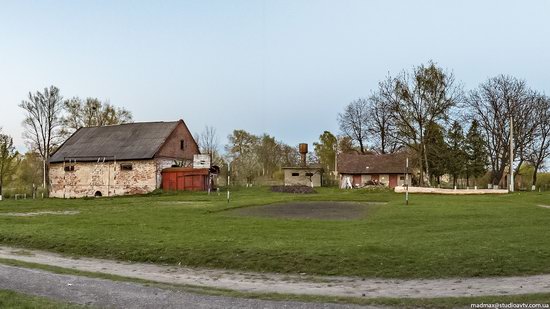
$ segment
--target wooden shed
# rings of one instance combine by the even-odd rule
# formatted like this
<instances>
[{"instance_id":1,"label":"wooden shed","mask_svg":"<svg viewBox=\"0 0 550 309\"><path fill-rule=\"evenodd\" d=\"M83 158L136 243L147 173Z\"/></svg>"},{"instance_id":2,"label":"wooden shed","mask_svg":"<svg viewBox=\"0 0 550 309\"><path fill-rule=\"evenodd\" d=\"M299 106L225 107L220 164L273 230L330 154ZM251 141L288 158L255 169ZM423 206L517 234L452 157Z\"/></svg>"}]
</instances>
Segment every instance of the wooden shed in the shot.
<instances>
[{"instance_id":1,"label":"wooden shed","mask_svg":"<svg viewBox=\"0 0 550 309\"><path fill-rule=\"evenodd\" d=\"M207 191L210 177L209 169L207 168L196 169L196 168L175 167L173 168L167 168L162 171L162 189L165 191Z\"/></svg>"}]
</instances>

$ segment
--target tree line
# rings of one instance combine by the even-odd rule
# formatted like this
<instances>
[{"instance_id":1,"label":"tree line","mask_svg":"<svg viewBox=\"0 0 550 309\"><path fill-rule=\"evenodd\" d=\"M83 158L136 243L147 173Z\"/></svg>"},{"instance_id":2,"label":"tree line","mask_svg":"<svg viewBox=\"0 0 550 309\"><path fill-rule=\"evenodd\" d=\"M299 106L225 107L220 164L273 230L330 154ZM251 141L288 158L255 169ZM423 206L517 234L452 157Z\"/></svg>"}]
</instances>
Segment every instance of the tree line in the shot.
<instances>
[{"instance_id":1,"label":"tree line","mask_svg":"<svg viewBox=\"0 0 550 309\"><path fill-rule=\"evenodd\" d=\"M525 81L511 76L501 75L490 78L474 89L467 91L457 82L453 73L430 62L393 76L388 75L367 98L361 98L349 103L337 117L342 134L350 138L361 153L372 151L382 154L408 150L413 156L420 173L419 182L423 185L433 185L444 174L451 175L455 184L457 178L476 178L488 171L493 185L503 185L512 159L515 163L514 174L518 173L522 164L530 164L534 169L532 184L536 184L537 174L550 154L550 100L548 96L530 88ZM510 146L513 154L511 159Z\"/></svg>"},{"instance_id":2,"label":"tree line","mask_svg":"<svg viewBox=\"0 0 550 309\"><path fill-rule=\"evenodd\" d=\"M529 87L525 81L511 76L501 75L490 78L472 90L466 91L451 71L445 70L431 61L401 72L395 76L387 75L368 96L352 101L336 116L340 131L338 135L325 130L319 137L308 156L308 162L318 164L329 174L335 170L337 153L373 153L386 154L401 151L408 151L419 172L418 182L422 185L440 184L442 175L449 175L454 185L460 179L465 179L468 185L489 171L492 185L503 184L509 167L511 145L515 164L514 173L519 173L521 167L528 164L534 171L531 183L536 184L538 172L550 156L550 99L545 95ZM0 130L0 196L6 180L12 180L22 186L42 184L44 168L47 174L47 161L54 150L69 136L81 127L121 124L133 121L131 112L96 98L62 97L59 88L52 86L41 91L31 92L19 105L24 112L24 135L29 151L26 155L17 153L11 137ZM202 153L212 154L214 164L230 170L233 178L250 184L257 178L282 179L281 167L299 165L300 159L297 146L289 145L266 133L258 135L242 130L234 130L227 138L227 143L221 148L214 126L206 126L202 132L194 135Z\"/></svg>"}]
</instances>

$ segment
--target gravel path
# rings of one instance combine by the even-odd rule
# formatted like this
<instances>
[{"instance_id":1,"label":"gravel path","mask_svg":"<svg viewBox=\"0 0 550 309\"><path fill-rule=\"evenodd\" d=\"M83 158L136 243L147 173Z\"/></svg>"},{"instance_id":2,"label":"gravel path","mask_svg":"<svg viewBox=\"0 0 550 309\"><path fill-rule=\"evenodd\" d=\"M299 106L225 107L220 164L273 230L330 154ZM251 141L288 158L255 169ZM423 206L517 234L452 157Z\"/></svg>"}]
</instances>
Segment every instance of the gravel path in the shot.
<instances>
[{"instance_id":1,"label":"gravel path","mask_svg":"<svg viewBox=\"0 0 550 309\"><path fill-rule=\"evenodd\" d=\"M378 308L376 307L364 307L352 305L346 305L311 303L284 301L270 301L201 295L185 292L168 290L144 286L139 284L114 281L69 275L61 275L39 270L0 265L0 289L12 290L31 295L41 296L60 301L103 308L212 308L263 308L267 309L274 308L295 308L299 309L328 308L342 309L363 308Z\"/></svg>"},{"instance_id":2,"label":"gravel path","mask_svg":"<svg viewBox=\"0 0 550 309\"><path fill-rule=\"evenodd\" d=\"M172 284L183 284L234 290L246 292L339 296L377 298L383 297L402 298L461 297L491 295L508 295L534 293L550 293L550 274L542 275L518 277L473 278L435 279L400 280L384 279L366 279L354 277L337 277L305 276L259 273L247 273L227 270L195 269L180 267L138 263L129 263L107 260L84 258L75 259L48 252L33 250L24 250L0 246L0 258L10 259L93 272L112 274L127 277L131 277Z\"/></svg>"}]
</instances>

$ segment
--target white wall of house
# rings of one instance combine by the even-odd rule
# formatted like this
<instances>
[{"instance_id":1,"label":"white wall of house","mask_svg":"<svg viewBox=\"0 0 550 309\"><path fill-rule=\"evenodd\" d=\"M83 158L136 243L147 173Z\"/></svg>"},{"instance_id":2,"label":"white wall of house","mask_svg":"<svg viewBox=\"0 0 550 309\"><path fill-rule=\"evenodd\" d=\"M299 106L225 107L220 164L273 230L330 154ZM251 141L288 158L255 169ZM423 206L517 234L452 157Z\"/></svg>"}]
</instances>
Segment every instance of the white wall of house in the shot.
<instances>
[{"instance_id":1,"label":"white wall of house","mask_svg":"<svg viewBox=\"0 0 550 309\"><path fill-rule=\"evenodd\" d=\"M377 179L376 176L378 176L378 182L386 186L389 186L390 176L389 174L361 174L361 185L366 184L369 180ZM342 173L340 179L340 188L346 188L348 180L352 184L354 175ZM405 174L397 174L397 186L403 186L405 183Z\"/></svg>"},{"instance_id":2,"label":"white wall of house","mask_svg":"<svg viewBox=\"0 0 550 309\"><path fill-rule=\"evenodd\" d=\"M398 175L397 184L399 186L404 186L406 181L406 177L403 173L403 175ZM409 176L410 178L410 175Z\"/></svg>"},{"instance_id":3,"label":"white wall of house","mask_svg":"<svg viewBox=\"0 0 550 309\"><path fill-rule=\"evenodd\" d=\"M369 174L365 174L367 175L362 175L361 178L361 183L364 184L370 181L371 179L371 175Z\"/></svg>"}]
</instances>

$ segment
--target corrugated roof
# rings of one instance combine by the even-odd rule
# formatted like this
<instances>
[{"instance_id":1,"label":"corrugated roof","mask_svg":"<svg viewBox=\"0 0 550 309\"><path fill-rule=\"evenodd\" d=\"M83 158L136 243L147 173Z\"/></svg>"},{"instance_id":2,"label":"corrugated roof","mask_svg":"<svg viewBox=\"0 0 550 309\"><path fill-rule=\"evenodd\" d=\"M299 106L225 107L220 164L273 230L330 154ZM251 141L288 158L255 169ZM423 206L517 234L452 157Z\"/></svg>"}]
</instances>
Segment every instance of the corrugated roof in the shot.
<instances>
[{"instance_id":1,"label":"corrugated roof","mask_svg":"<svg viewBox=\"0 0 550 309\"><path fill-rule=\"evenodd\" d=\"M338 172L342 174L400 174L405 173L406 161L406 153L396 153L394 154L385 154L381 155L377 154L368 154L364 155L358 154L338 154Z\"/></svg>"},{"instance_id":2,"label":"corrugated roof","mask_svg":"<svg viewBox=\"0 0 550 309\"><path fill-rule=\"evenodd\" d=\"M106 157L106 160L112 160L113 157L117 160L128 160L151 159L178 125L179 121L172 122L153 122L133 123L117 125L97 127L88 127L77 130L51 157L49 163L62 162L66 159L75 159L78 161L95 161L101 157Z\"/></svg>"}]
</instances>

